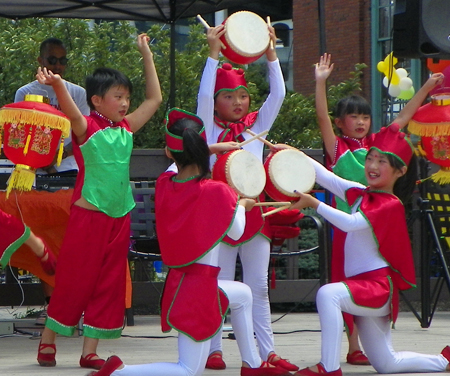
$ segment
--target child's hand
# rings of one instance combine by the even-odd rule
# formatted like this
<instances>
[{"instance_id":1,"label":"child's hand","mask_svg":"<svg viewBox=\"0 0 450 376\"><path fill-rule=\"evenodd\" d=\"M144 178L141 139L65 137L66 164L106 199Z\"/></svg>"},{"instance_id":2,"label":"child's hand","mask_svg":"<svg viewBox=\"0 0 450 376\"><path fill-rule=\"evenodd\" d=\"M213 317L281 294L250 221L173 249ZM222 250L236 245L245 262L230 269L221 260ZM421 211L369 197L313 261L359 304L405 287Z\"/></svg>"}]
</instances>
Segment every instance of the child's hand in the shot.
<instances>
[{"instance_id":1,"label":"child's hand","mask_svg":"<svg viewBox=\"0 0 450 376\"><path fill-rule=\"evenodd\" d=\"M443 82L445 77L444 74L440 73L433 73L435 74L431 75L429 79L425 82L424 86L427 90L428 92L435 88L437 85L441 85Z\"/></svg>"},{"instance_id":2,"label":"child's hand","mask_svg":"<svg viewBox=\"0 0 450 376\"><path fill-rule=\"evenodd\" d=\"M40 84L50 85L54 85L56 83L62 81L61 75L57 74L53 74L53 72L44 67L44 68L39 67L36 76L36 78Z\"/></svg>"},{"instance_id":3,"label":"child's hand","mask_svg":"<svg viewBox=\"0 0 450 376\"><path fill-rule=\"evenodd\" d=\"M286 144L282 144L278 143L280 144L274 144L271 146L270 147L270 152L273 153L277 153L275 152L280 151L286 149L293 149L295 148L291 146Z\"/></svg>"},{"instance_id":4,"label":"child's hand","mask_svg":"<svg viewBox=\"0 0 450 376\"><path fill-rule=\"evenodd\" d=\"M296 191L295 193L300 197L299 201L293 203L289 208L289 210L293 210L296 209L300 210L309 207L316 209L317 209L318 205L319 205L320 201L308 194L301 193Z\"/></svg>"},{"instance_id":5,"label":"child's hand","mask_svg":"<svg viewBox=\"0 0 450 376\"><path fill-rule=\"evenodd\" d=\"M243 198L239 200L239 205L244 206L246 211L251 211L254 206L256 202L254 199L247 198Z\"/></svg>"},{"instance_id":6,"label":"child's hand","mask_svg":"<svg viewBox=\"0 0 450 376\"><path fill-rule=\"evenodd\" d=\"M276 48L277 38L275 33L275 29L270 25L268 25L269 34L270 42L269 46L266 51L266 55L268 60L270 61L274 61L277 59Z\"/></svg>"},{"instance_id":7,"label":"child's hand","mask_svg":"<svg viewBox=\"0 0 450 376\"><path fill-rule=\"evenodd\" d=\"M334 62L332 65L331 62L331 54L329 54L325 53L324 55L320 57L320 59L319 63L316 63L315 68L315 75L316 81L322 80L325 81L330 75L333 70L334 66Z\"/></svg>"},{"instance_id":8,"label":"child's hand","mask_svg":"<svg viewBox=\"0 0 450 376\"><path fill-rule=\"evenodd\" d=\"M220 38L225 32L224 25L219 25L215 27L211 27L207 29L207 41L209 45L210 49L210 57L216 60L218 60L222 45Z\"/></svg>"},{"instance_id":9,"label":"child's hand","mask_svg":"<svg viewBox=\"0 0 450 376\"><path fill-rule=\"evenodd\" d=\"M228 142L223 142L209 145L209 147L211 154L216 154L223 153L228 151L240 149L239 143L232 141Z\"/></svg>"},{"instance_id":10,"label":"child's hand","mask_svg":"<svg viewBox=\"0 0 450 376\"><path fill-rule=\"evenodd\" d=\"M150 39L147 34L143 33L137 36L137 43L138 49L140 52L142 54L147 53L145 52L150 51L149 43Z\"/></svg>"}]
</instances>

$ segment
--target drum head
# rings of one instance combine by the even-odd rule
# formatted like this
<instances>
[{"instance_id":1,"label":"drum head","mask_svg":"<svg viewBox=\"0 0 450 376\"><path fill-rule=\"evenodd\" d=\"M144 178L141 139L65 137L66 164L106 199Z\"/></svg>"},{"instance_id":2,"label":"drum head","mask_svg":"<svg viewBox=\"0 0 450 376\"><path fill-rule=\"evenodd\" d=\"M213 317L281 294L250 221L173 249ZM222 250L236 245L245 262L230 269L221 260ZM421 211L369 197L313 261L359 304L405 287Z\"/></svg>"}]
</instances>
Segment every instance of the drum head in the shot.
<instances>
[{"instance_id":1,"label":"drum head","mask_svg":"<svg viewBox=\"0 0 450 376\"><path fill-rule=\"evenodd\" d=\"M262 192L266 183L266 177L264 168L260 160L253 154L244 150L236 150L230 157L227 163L227 179L230 185L242 196L253 198L258 197Z\"/></svg>"},{"instance_id":2,"label":"drum head","mask_svg":"<svg viewBox=\"0 0 450 376\"><path fill-rule=\"evenodd\" d=\"M314 186L316 176L314 167L307 156L301 152L295 149L283 149L285 150L278 151L272 158L269 165L269 174L272 182L280 192L292 197L297 197L294 192L295 191L303 193L309 192Z\"/></svg>"},{"instance_id":3,"label":"drum head","mask_svg":"<svg viewBox=\"0 0 450 376\"><path fill-rule=\"evenodd\" d=\"M269 36L268 27L265 21L255 13L247 11L241 11L234 13L228 17L225 23L225 38L232 49L241 55L250 57L262 55L268 48L270 39Z\"/></svg>"}]
</instances>

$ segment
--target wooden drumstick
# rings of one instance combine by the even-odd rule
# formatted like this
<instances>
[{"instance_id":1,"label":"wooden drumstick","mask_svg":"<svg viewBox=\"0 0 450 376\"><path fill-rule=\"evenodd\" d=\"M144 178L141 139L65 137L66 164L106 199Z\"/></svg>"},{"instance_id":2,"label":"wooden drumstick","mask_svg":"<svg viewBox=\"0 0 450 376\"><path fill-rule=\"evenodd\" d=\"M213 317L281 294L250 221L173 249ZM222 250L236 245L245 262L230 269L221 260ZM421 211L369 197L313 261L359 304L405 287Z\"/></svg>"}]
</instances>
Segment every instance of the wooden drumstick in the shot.
<instances>
[{"instance_id":1,"label":"wooden drumstick","mask_svg":"<svg viewBox=\"0 0 450 376\"><path fill-rule=\"evenodd\" d=\"M263 218L269 215L274 214L278 212L289 208L291 206L289 205L284 205L286 206L282 206L278 208L262 214L262 216Z\"/></svg>"},{"instance_id":2,"label":"wooden drumstick","mask_svg":"<svg viewBox=\"0 0 450 376\"><path fill-rule=\"evenodd\" d=\"M257 204L256 202L254 206L284 206L292 204L289 202L258 202Z\"/></svg>"},{"instance_id":3,"label":"wooden drumstick","mask_svg":"<svg viewBox=\"0 0 450 376\"><path fill-rule=\"evenodd\" d=\"M202 16L198 14L197 17L197 19L201 22L203 26L207 29L211 28L209 24L201 17ZM222 49L226 49L226 47L221 40L221 47Z\"/></svg>"},{"instance_id":4,"label":"wooden drumstick","mask_svg":"<svg viewBox=\"0 0 450 376\"><path fill-rule=\"evenodd\" d=\"M274 47L273 41L271 38L269 44L270 49L272 49L273 51ZM267 16L267 22L268 26L271 26L271 21L270 16Z\"/></svg>"},{"instance_id":5,"label":"wooden drumstick","mask_svg":"<svg viewBox=\"0 0 450 376\"><path fill-rule=\"evenodd\" d=\"M274 146L271 142L266 139L259 137L258 138L259 140L270 147ZM249 129L246 129L246 132L253 136L256 136L256 133L255 133Z\"/></svg>"},{"instance_id":6,"label":"wooden drumstick","mask_svg":"<svg viewBox=\"0 0 450 376\"><path fill-rule=\"evenodd\" d=\"M241 147L255 140L260 138L261 136L266 135L269 131L270 130L266 130L258 134L256 134L250 138L238 144L239 147Z\"/></svg>"}]
</instances>

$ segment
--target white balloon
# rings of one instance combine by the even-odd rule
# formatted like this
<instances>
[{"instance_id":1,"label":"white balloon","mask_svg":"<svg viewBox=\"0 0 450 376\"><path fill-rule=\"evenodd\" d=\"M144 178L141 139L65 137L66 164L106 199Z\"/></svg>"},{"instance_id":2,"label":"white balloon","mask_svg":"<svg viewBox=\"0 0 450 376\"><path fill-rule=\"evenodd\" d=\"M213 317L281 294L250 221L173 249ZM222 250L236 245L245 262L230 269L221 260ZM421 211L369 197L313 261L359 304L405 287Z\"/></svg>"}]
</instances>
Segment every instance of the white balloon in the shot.
<instances>
[{"instance_id":1,"label":"white balloon","mask_svg":"<svg viewBox=\"0 0 450 376\"><path fill-rule=\"evenodd\" d=\"M400 81L399 86L402 91L406 91L410 89L412 87L413 83L413 81L408 77L402 77Z\"/></svg>"},{"instance_id":2,"label":"white balloon","mask_svg":"<svg viewBox=\"0 0 450 376\"><path fill-rule=\"evenodd\" d=\"M397 97L401 93L401 89L400 89L399 85L393 85L391 84L388 90L389 95L393 97Z\"/></svg>"},{"instance_id":3,"label":"white balloon","mask_svg":"<svg viewBox=\"0 0 450 376\"><path fill-rule=\"evenodd\" d=\"M408 73L407 72L404 68L398 68L400 69L396 69L396 71L397 73L400 78L407 77Z\"/></svg>"},{"instance_id":4,"label":"white balloon","mask_svg":"<svg viewBox=\"0 0 450 376\"><path fill-rule=\"evenodd\" d=\"M386 86L386 89L389 85L389 81L387 77L385 76L383 79L383 84L385 88Z\"/></svg>"}]
</instances>

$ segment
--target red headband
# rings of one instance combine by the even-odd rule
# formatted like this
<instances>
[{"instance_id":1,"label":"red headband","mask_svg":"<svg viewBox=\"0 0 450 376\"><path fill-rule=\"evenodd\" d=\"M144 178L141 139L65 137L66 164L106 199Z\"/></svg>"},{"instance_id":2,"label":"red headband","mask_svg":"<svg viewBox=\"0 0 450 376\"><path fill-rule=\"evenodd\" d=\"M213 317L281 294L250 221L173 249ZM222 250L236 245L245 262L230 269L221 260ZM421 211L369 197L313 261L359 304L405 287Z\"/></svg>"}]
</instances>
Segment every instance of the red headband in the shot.
<instances>
[{"instance_id":1,"label":"red headband","mask_svg":"<svg viewBox=\"0 0 450 376\"><path fill-rule=\"evenodd\" d=\"M230 63L224 63L221 68L217 69L216 83L215 85L214 96L216 96L220 91L225 90L233 91L238 89L243 88L248 91L247 84L245 79L244 72L241 68L235 70Z\"/></svg>"},{"instance_id":2,"label":"red headband","mask_svg":"<svg viewBox=\"0 0 450 376\"><path fill-rule=\"evenodd\" d=\"M398 125L394 123L388 127L384 127L375 135L374 140L372 144L370 149L375 148L380 152L386 154L390 154L394 156L401 161L404 165L408 166L413 154L413 147L405 133L401 132Z\"/></svg>"},{"instance_id":3,"label":"red headband","mask_svg":"<svg viewBox=\"0 0 450 376\"><path fill-rule=\"evenodd\" d=\"M174 152L183 152L183 138L170 132L170 127L177 121L183 118L189 118L197 123L202 126L202 127L199 133L206 141L206 137L205 130L202 120L197 116L187 111L182 110L177 108L173 108L168 111L165 121L166 129L166 134L165 138L167 147Z\"/></svg>"}]
</instances>

